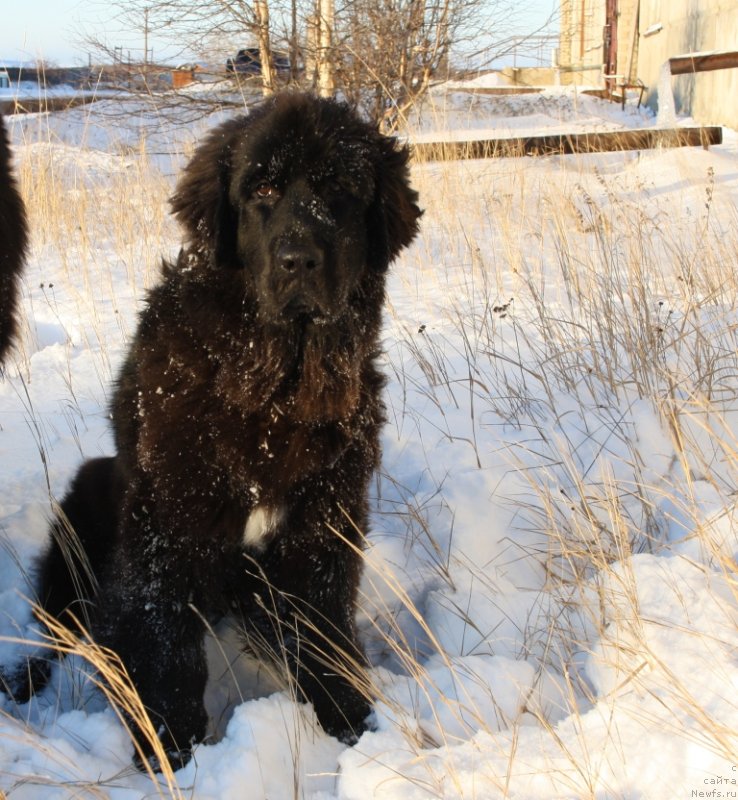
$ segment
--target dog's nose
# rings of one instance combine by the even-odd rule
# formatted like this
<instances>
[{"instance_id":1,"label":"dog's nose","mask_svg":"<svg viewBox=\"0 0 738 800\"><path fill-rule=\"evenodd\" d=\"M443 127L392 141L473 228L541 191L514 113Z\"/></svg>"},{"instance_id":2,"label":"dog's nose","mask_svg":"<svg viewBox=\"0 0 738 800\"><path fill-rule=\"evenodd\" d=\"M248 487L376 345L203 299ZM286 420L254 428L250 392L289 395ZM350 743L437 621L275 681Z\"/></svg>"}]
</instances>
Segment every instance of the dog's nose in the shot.
<instances>
[{"instance_id":1,"label":"dog's nose","mask_svg":"<svg viewBox=\"0 0 738 800\"><path fill-rule=\"evenodd\" d=\"M280 247L277 253L277 261L279 266L284 270L291 273L298 272L307 272L320 269L323 263L322 255L318 249L310 245L292 244L285 244Z\"/></svg>"}]
</instances>

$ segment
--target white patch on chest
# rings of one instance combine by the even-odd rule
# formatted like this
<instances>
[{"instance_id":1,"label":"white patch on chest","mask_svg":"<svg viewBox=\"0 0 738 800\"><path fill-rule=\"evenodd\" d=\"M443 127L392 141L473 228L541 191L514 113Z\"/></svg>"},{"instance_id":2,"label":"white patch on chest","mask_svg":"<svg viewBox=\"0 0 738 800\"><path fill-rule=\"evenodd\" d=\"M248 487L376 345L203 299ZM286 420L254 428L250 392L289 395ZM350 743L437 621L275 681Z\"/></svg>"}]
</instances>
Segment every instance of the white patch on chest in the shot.
<instances>
[{"instance_id":1,"label":"white patch on chest","mask_svg":"<svg viewBox=\"0 0 738 800\"><path fill-rule=\"evenodd\" d=\"M283 508L272 509L261 505L256 505L248 516L244 530L242 542L246 546L258 549L263 548L267 540L274 532L285 516Z\"/></svg>"}]
</instances>

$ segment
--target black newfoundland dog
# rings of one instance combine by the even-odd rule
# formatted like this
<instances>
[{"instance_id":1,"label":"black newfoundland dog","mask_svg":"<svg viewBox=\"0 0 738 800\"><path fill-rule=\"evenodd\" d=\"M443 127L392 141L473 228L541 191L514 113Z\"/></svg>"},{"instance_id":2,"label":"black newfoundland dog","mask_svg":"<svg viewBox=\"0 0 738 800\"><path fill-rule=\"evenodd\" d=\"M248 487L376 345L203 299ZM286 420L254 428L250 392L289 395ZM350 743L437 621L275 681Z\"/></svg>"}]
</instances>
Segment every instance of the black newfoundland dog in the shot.
<instances>
[{"instance_id":1,"label":"black newfoundland dog","mask_svg":"<svg viewBox=\"0 0 738 800\"><path fill-rule=\"evenodd\" d=\"M0 366L3 361L17 328L16 312L18 299L18 280L24 260L28 238L25 208L17 187L11 168L11 159L8 139L2 118L0 116Z\"/></svg>"},{"instance_id":2,"label":"black newfoundland dog","mask_svg":"<svg viewBox=\"0 0 738 800\"><path fill-rule=\"evenodd\" d=\"M287 664L302 698L312 703L324 730L348 742L363 731L370 704L360 686L364 659L354 631L355 603L361 568L361 532L367 528L367 485L378 462L383 380L376 363L387 267L416 234L420 213L409 182L407 150L365 123L346 104L290 93L268 100L247 116L230 120L210 133L185 170L171 201L174 211L188 239L175 264L165 263L161 282L150 293L111 404L117 456L84 463L62 505L49 548L40 565L39 601L53 616L82 618L89 605L95 641L116 650L127 668L174 764L186 762L189 747L205 735L203 695L207 676L203 641L206 624L233 613L241 620L246 645L266 648ZM14 688L20 695L45 682L49 666L35 661Z\"/></svg>"}]
</instances>

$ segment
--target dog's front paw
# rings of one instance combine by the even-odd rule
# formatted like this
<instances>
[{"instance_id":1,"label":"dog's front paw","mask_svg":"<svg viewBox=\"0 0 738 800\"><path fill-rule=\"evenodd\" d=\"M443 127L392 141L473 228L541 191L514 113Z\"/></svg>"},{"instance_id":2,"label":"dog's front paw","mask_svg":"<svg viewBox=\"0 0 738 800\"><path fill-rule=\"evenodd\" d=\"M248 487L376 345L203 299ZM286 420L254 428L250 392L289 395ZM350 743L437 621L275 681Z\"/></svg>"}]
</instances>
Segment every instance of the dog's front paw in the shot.
<instances>
[{"instance_id":1,"label":"dog's front paw","mask_svg":"<svg viewBox=\"0 0 738 800\"><path fill-rule=\"evenodd\" d=\"M133 762L135 766L139 771L144 772L152 771L158 774L164 770L159 755L152 752L151 748L145 748L143 755L137 750L134 756ZM184 749L178 750L163 748L162 752L168 764L171 768L175 772L188 764L192 757L192 749Z\"/></svg>"},{"instance_id":2,"label":"dog's front paw","mask_svg":"<svg viewBox=\"0 0 738 800\"><path fill-rule=\"evenodd\" d=\"M350 746L354 745L365 731L375 730L375 719L372 708L365 698L357 693L347 691L343 693L342 701L339 705L336 697L332 697L333 701L322 706L315 706L316 714L323 730L343 743Z\"/></svg>"}]
</instances>

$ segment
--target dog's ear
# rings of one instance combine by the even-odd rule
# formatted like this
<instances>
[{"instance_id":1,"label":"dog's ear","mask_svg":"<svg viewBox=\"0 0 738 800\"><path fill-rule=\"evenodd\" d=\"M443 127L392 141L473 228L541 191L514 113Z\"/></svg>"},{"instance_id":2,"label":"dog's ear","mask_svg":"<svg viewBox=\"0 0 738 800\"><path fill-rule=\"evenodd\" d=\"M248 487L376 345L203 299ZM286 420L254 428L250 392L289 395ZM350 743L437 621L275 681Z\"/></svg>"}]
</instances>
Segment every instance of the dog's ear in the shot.
<instances>
[{"instance_id":1,"label":"dog's ear","mask_svg":"<svg viewBox=\"0 0 738 800\"><path fill-rule=\"evenodd\" d=\"M403 248L410 244L418 232L418 222L423 212L417 205L418 193L411 188L408 163L411 153L406 145L401 145L393 138L376 133L376 141L379 153L375 176L375 195L373 203L369 210L370 242L370 265L383 272Z\"/></svg>"},{"instance_id":2,"label":"dog's ear","mask_svg":"<svg viewBox=\"0 0 738 800\"><path fill-rule=\"evenodd\" d=\"M235 118L214 129L197 149L179 180L170 201L172 212L185 229L188 241L203 245L214 254L216 264L224 266L235 265L236 258L237 215L229 199L229 192L233 149L244 127L244 118Z\"/></svg>"}]
</instances>

